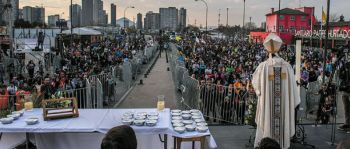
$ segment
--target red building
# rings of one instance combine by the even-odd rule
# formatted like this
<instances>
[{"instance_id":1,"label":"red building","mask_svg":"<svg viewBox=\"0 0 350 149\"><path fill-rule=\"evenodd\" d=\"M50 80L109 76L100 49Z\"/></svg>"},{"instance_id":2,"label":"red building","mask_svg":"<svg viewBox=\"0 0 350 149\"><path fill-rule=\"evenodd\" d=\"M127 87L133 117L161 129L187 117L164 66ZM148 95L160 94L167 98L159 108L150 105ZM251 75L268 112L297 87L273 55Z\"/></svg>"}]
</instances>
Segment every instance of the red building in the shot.
<instances>
[{"instance_id":1,"label":"red building","mask_svg":"<svg viewBox=\"0 0 350 149\"><path fill-rule=\"evenodd\" d=\"M289 44L292 41L294 33L297 31L304 30L311 30L311 24L315 25L316 23L316 19L314 15L314 7L303 7L294 9L289 8L285 8L278 11L274 11L274 8L271 8L271 12L267 14L266 15L266 32L255 32L251 33L251 39L257 41L262 39L262 42L265 38L267 34L271 32L278 33L281 37L285 44ZM279 26L279 31L277 30L277 26Z\"/></svg>"}]
</instances>

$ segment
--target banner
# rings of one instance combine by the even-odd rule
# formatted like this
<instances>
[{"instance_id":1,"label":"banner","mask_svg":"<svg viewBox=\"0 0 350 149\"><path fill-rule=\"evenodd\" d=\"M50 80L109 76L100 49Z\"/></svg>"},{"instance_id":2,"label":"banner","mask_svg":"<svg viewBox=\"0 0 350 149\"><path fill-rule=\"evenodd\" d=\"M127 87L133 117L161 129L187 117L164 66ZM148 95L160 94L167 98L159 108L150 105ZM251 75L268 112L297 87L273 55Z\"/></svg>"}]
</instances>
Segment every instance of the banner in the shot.
<instances>
[{"instance_id":1,"label":"banner","mask_svg":"<svg viewBox=\"0 0 350 149\"><path fill-rule=\"evenodd\" d=\"M295 34L296 37L305 38L312 38L310 37L319 38L325 38L326 36L326 31L324 30L303 30L299 31L296 31ZM350 38L350 30L330 30L328 33L328 37L331 38L348 39Z\"/></svg>"}]
</instances>

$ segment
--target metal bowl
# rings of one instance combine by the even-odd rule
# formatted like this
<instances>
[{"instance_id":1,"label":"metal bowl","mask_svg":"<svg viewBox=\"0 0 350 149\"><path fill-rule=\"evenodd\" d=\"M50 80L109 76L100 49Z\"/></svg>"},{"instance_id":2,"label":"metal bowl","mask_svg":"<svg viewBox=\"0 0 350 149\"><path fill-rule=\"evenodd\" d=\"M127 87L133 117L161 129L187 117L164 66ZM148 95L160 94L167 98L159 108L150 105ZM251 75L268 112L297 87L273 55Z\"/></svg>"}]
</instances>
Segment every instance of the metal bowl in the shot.
<instances>
[{"instance_id":1,"label":"metal bowl","mask_svg":"<svg viewBox=\"0 0 350 149\"><path fill-rule=\"evenodd\" d=\"M190 114L182 114L182 118L185 120L187 120L191 119L192 115Z\"/></svg>"},{"instance_id":2,"label":"metal bowl","mask_svg":"<svg viewBox=\"0 0 350 149\"><path fill-rule=\"evenodd\" d=\"M38 123L39 122L39 118L33 117L25 119L25 121L27 124L28 125L33 125Z\"/></svg>"},{"instance_id":3,"label":"metal bowl","mask_svg":"<svg viewBox=\"0 0 350 149\"><path fill-rule=\"evenodd\" d=\"M171 113L172 116L181 116L181 113Z\"/></svg>"},{"instance_id":4,"label":"metal bowl","mask_svg":"<svg viewBox=\"0 0 350 149\"><path fill-rule=\"evenodd\" d=\"M192 116L202 116L200 112L198 113L191 113Z\"/></svg>"},{"instance_id":5,"label":"metal bowl","mask_svg":"<svg viewBox=\"0 0 350 149\"><path fill-rule=\"evenodd\" d=\"M181 113L181 110L177 109L173 109L175 110L171 110L171 113Z\"/></svg>"},{"instance_id":6,"label":"metal bowl","mask_svg":"<svg viewBox=\"0 0 350 149\"><path fill-rule=\"evenodd\" d=\"M182 123L186 125L192 125L193 123L193 121L191 120L183 120Z\"/></svg>"},{"instance_id":7,"label":"metal bowl","mask_svg":"<svg viewBox=\"0 0 350 149\"><path fill-rule=\"evenodd\" d=\"M191 114L191 112L186 110L187 111L182 111L182 114Z\"/></svg>"},{"instance_id":8,"label":"metal bowl","mask_svg":"<svg viewBox=\"0 0 350 149\"><path fill-rule=\"evenodd\" d=\"M186 130L186 131L190 132L195 131L196 127L192 125L187 125L185 126Z\"/></svg>"},{"instance_id":9,"label":"metal bowl","mask_svg":"<svg viewBox=\"0 0 350 149\"><path fill-rule=\"evenodd\" d=\"M18 114L13 114L7 115L8 118L11 117L15 120L17 120L20 116L20 114L16 113Z\"/></svg>"},{"instance_id":10,"label":"metal bowl","mask_svg":"<svg viewBox=\"0 0 350 149\"><path fill-rule=\"evenodd\" d=\"M134 125L139 126L143 126L145 122L145 120L135 120L133 121Z\"/></svg>"},{"instance_id":11,"label":"metal bowl","mask_svg":"<svg viewBox=\"0 0 350 149\"><path fill-rule=\"evenodd\" d=\"M173 127L183 127L185 125L182 123L173 123Z\"/></svg>"},{"instance_id":12,"label":"metal bowl","mask_svg":"<svg viewBox=\"0 0 350 149\"><path fill-rule=\"evenodd\" d=\"M151 120L158 120L160 118L157 116L150 116L146 119Z\"/></svg>"},{"instance_id":13,"label":"metal bowl","mask_svg":"<svg viewBox=\"0 0 350 149\"><path fill-rule=\"evenodd\" d=\"M140 116L137 116L136 115L135 120L145 120L146 118L146 116L144 116L138 115Z\"/></svg>"},{"instance_id":14,"label":"metal bowl","mask_svg":"<svg viewBox=\"0 0 350 149\"><path fill-rule=\"evenodd\" d=\"M204 122L200 122L202 123L197 123L196 125L197 127L202 126L208 126L208 124Z\"/></svg>"},{"instance_id":15,"label":"metal bowl","mask_svg":"<svg viewBox=\"0 0 350 149\"><path fill-rule=\"evenodd\" d=\"M14 118L13 117L9 117L7 118L1 118L0 121L2 124L9 124L13 122L14 120Z\"/></svg>"},{"instance_id":16,"label":"metal bowl","mask_svg":"<svg viewBox=\"0 0 350 149\"><path fill-rule=\"evenodd\" d=\"M196 109L193 109L189 111L192 113L200 113L200 111Z\"/></svg>"},{"instance_id":17,"label":"metal bowl","mask_svg":"<svg viewBox=\"0 0 350 149\"><path fill-rule=\"evenodd\" d=\"M19 111L15 111L11 113L14 114L20 114L18 115L23 116L24 112L23 110Z\"/></svg>"},{"instance_id":18,"label":"metal bowl","mask_svg":"<svg viewBox=\"0 0 350 149\"><path fill-rule=\"evenodd\" d=\"M195 119L194 121L197 123L205 123L205 120L201 119Z\"/></svg>"},{"instance_id":19,"label":"metal bowl","mask_svg":"<svg viewBox=\"0 0 350 149\"><path fill-rule=\"evenodd\" d=\"M157 122L157 120L147 120L145 121L146 125L146 126L150 126L151 127L156 126Z\"/></svg>"},{"instance_id":20,"label":"metal bowl","mask_svg":"<svg viewBox=\"0 0 350 149\"><path fill-rule=\"evenodd\" d=\"M172 120L182 120L182 117L180 116L176 116L172 117Z\"/></svg>"},{"instance_id":21,"label":"metal bowl","mask_svg":"<svg viewBox=\"0 0 350 149\"><path fill-rule=\"evenodd\" d=\"M197 126L196 130L201 133L206 133L208 131L208 127L206 126Z\"/></svg>"},{"instance_id":22,"label":"metal bowl","mask_svg":"<svg viewBox=\"0 0 350 149\"><path fill-rule=\"evenodd\" d=\"M137 112L136 115L140 115L147 116L147 112Z\"/></svg>"},{"instance_id":23,"label":"metal bowl","mask_svg":"<svg viewBox=\"0 0 350 149\"><path fill-rule=\"evenodd\" d=\"M184 127L175 127L174 130L179 133L184 133L186 128Z\"/></svg>"},{"instance_id":24,"label":"metal bowl","mask_svg":"<svg viewBox=\"0 0 350 149\"><path fill-rule=\"evenodd\" d=\"M177 123L181 123L183 121L181 120L172 120L172 124Z\"/></svg>"},{"instance_id":25,"label":"metal bowl","mask_svg":"<svg viewBox=\"0 0 350 149\"><path fill-rule=\"evenodd\" d=\"M125 119L121 121L123 122L122 123L125 125L132 125L132 124L134 120L132 119Z\"/></svg>"},{"instance_id":26,"label":"metal bowl","mask_svg":"<svg viewBox=\"0 0 350 149\"><path fill-rule=\"evenodd\" d=\"M202 116L195 115L194 117L192 114L192 119L194 120L198 119L202 119Z\"/></svg>"},{"instance_id":27,"label":"metal bowl","mask_svg":"<svg viewBox=\"0 0 350 149\"><path fill-rule=\"evenodd\" d=\"M158 112L151 112L147 114L148 117L153 116L157 116L158 118L159 114Z\"/></svg>"}]
</instances>

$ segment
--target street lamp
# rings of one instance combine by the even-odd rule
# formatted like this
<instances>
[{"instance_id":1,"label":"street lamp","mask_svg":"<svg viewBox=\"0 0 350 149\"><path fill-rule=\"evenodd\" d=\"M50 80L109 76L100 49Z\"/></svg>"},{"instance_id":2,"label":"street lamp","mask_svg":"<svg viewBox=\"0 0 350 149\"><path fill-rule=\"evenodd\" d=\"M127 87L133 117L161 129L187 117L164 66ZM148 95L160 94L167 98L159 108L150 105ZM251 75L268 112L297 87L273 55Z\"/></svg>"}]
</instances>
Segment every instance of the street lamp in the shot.
<instances>
[{"instance_id":1,"label":"street lamp","mask_svg":"<svg viewBox=\"0 0 350 149\"><path fill-rule=\"evenodd\" d=\"M136 8L133 6L129 6L125 8L124 13L124 28L126 28L126 16L125 18L126 14L126 10L129 8Z\"/></svg>"},{"instance_id":2,"label":"street lamp","mask_svg":"<svg viewBox=\"0 0 350 149\"><path fill-rule=\"evenodd\" d=\"M195 0L197 3L197 1L201 1L205 4L206 8L206 33L207 35L207 31L208 27L207 25L208 15L208 6L206 1L204 0Z\"/></svg>"}]
</instances>

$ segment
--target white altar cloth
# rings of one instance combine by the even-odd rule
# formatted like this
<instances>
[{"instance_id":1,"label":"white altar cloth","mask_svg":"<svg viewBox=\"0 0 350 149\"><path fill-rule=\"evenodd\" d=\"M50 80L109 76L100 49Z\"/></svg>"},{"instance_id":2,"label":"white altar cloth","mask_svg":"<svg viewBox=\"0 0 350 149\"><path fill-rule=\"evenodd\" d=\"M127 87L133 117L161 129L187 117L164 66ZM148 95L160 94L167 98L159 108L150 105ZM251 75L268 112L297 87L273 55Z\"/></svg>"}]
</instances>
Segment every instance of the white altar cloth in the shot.
<instances>
[{"instance_id":1,"label":"white altar cloth","mask_svg":"<svg viewBox=\"0 0 350 149\"><path fill-rule=\"evenodd\" d=\"M47 121L43 121L42 109L35 109L30 112L25 112L24 116L14 122L14 123L7 125L0 124L0 132L4 132L0 143L0 148L3 149L10 148L23 142L25 137L26 132L34 135L36 144L38 149L44 149L48 148L53 149L63 149L61 148L70 149L80 148L93 149L100 148L101 141L107 131L116 126L122 125L121 121L121 117L126 111L141 112L156 112L156 109L79 109L79 118L72 118ZM170 122L170 109L165 109L164 111L159 113L160 117L159 121L155 127L150 127L144 126L140 127L136 126L132 126L137 136L138 142L138 149L163 149L163 144L159 141L158 134L168 134L168 148L170 149L172 145L172 136L187 138L191 137L208 136L207 138L208 144L210 148L217 148L215 141L209 131L206 133L198 133L196 132L180 134L174 131ZM32 116L40 118L40 123L35 125L26 125L24 120L29 117L34 117ZM12 141L5 141L6 139ZM189 146L191 143L187 143Z\"/></svg>"}]
</instances>

